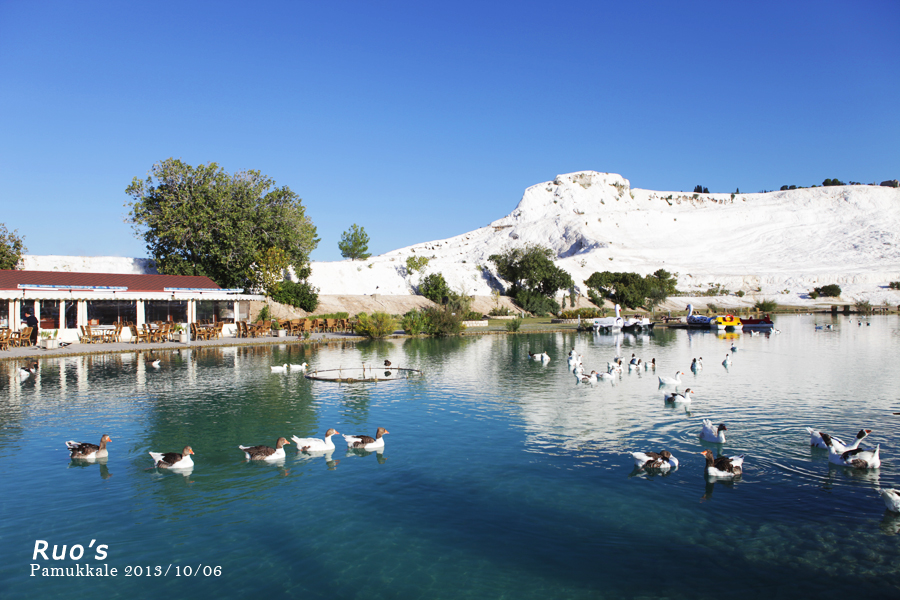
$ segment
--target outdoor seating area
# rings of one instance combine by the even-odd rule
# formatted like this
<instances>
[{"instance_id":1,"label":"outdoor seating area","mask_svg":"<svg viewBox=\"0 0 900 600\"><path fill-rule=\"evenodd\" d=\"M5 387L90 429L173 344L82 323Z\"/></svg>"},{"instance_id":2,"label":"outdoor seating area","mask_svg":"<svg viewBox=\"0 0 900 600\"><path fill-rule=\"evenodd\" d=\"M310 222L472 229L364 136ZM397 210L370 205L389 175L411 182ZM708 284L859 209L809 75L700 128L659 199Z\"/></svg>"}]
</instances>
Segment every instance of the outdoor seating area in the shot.
<instances>
[{"instance_id":1,"label":"outdoor seating area","mask_svg":"<svg viewBox=\"0 0 900 600\"><path fill-rule=\"evenodd\" d=\"M333 319L302 318L290 320L278 320L278 328L285 331L285 336L302 336L306 334L321 333L344 333L353 331L353 325L350 319ZM272 322L262 321L250 324L240 320L237 324L237 337L249 338L256 337L278 336L277 329L273 329Z\"/></svg>"}]
</instances>

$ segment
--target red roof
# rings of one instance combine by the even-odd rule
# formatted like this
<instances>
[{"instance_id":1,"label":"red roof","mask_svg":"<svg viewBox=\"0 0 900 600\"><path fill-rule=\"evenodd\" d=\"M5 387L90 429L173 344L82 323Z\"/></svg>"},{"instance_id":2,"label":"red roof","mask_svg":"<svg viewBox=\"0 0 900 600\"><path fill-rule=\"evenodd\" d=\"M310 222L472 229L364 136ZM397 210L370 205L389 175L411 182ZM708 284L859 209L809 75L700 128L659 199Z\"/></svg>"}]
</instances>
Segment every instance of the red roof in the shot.
<instances>
[{"instance_id":1,"label":"red roof","mask_svg":"<svg viewBox=\"0 0 900 600\"><path fill-rule=\"evenodd\" d=\"M204 276L188 276L144 274L85 273L79 272L0 270L0 290L17 290L19 285L80 286L127 287L129 292L164 292L164 288L191 288L222 289L209 278Z\"/></svg>"}]
</instances>

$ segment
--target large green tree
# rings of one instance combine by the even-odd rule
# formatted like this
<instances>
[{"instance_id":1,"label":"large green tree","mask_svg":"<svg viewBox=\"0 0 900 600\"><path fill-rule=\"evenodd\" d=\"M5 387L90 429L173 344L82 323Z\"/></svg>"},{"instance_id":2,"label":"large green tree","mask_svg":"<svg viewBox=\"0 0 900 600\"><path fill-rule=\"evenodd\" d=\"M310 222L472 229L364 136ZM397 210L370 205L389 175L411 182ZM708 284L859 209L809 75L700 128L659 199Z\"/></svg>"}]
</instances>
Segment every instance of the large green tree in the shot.
<instances>
[{"instance_id":1,"label":"large green tree","mask_svg":"<svg viewBox=\"0 0 900 600\"><path fill-rule=\"evenodd\" d=\"M537 245L527 245L522 247L512 248L501 254L490 255L489 260L495 264L499 275L511 284L508 295L515 296L521 289L536 293L546 297L552 297L559 290L572 288L574 283L569 273L558 267L552 261L554 254L551 249Z\"/></svg>"},{"instance_id":2,"label":"large green tree","mask_svg":"<svg viewBox=\"0 0 900 600\"><path fill-rule=\"evenodd\" d=\"M24 244L23 237L18 235L18 230L8 231L5 224L0 223L0 269L7 270L13 270L17 268L21 260L23 255L27 250Z\"/></svg>"},{"instance_id":3,"label":"large green tree","mask_svg":"<svg viewBox=\"0 0 900 600\"><path fill-rule=\"evenodd\" d=\"M363 228L353 224L350 229L344 232L338 245L343 257L353 260L363 260L371 256L368 250L369 237Z\"/></svg>"},{"instance_id":4,"label":"large green tree","mask_svg":"<svg viewBox=\"0 0 900 600\"><path fill-rule=\"evenodd\" d=\"M208 276L222 287L252 289L264 279L259 272L271 262L273 252L283 256L286 264L292 266L302 280L310 275L309 256L319 242L314 225L308 217L298 195L285 186L278 187L272 179L253 169L229 174L215 163L193 167L178 159L170 158L154 164L145 181L135 177L126 192L132 199L128 219L138 236L144 239L159 272L166 274Z\"/></svg>"}]
</instances>

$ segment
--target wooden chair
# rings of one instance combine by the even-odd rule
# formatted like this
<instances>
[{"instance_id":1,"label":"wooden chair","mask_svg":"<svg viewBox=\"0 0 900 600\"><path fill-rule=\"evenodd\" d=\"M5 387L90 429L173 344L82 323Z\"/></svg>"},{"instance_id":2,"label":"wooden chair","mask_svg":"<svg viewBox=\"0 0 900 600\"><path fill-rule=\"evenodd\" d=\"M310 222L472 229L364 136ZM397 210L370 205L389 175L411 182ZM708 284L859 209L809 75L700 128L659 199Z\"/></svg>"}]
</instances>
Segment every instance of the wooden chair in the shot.
<instances>
[{"instance_id":1,"label":"wooden chair","mask_svg":"<svg viewBox=\"0 0 900 600\"><path fill-rule=\"evenodd\" d=\"M79 343L88 344L92 343L91 334L90 336L89 326L81 326L80 328Z\"/></svg>"},{"instance_id":2,"label":"wooden chair","mask_svg":"<svg viewBox=\"0 0 900 600\"><path fill-rule=\"evenodd\" d=\"M0 350L9 350L9 343L10 333L9 329L2 329L0 332Z\"/></svg>"},{"instance_id":3,"label":"wooden chair","mask_svg":"<svg viewBox=\"0 0 900 600\"><path fill-rule=\"evenodd\" d=\"M32 327L25 327L20 331L19 330L18 335L15 339L15 345L19 347L32 346L31 337Z\"/></svg>"},{"instance_id":4,"label":"wooden chair","mask_svg":"<svg viewBox=\"0 0 900 600\"><path fill-rule=\"evenodd\" d=\"M142 342L149 342L150 340L149 336L144 332L139 332L136 326L132 324L129 327L131 334L131 342L136 344Z\"/></svg>"},{"instance_id":5,"label":"wooden chair","mask_svg":"<svg viewBox=\"0 0 900 600\"><path fill-rule=\"evenodd\" d=\"M223 335L224 322L218 320L215 324L212 330L212 336L216 339L222 339Z\"/></svg>"},{"instance_id":6,"label":"wooden chair","mask_svg":"<svg viewBox=\"0 0 900 600\"><path fill-rule=\"evenodd\" d=\"M191 326L192 336L194 340L208 340L210 337L210 332L202 327L197 323L192 323Z\"/></svg>"}]
</instances>

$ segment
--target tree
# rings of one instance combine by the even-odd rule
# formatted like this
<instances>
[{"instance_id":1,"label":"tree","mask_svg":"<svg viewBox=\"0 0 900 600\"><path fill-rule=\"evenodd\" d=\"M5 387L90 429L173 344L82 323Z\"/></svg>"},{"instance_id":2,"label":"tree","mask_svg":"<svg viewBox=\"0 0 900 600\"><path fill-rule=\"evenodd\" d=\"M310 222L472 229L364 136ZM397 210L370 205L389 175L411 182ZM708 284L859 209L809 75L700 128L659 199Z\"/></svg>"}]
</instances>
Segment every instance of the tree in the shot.
<instances>
[{"instance_id":1,"label":"tree","mask_svg":"<svg viewBox=\"0 0 900 600\"><path fill-rule=\"evenodd\" d=\"M629 308L636 308L646 303L651 309L664 301L670 295L675 293L677 279L664 269L658 269L654 274L643 277L636 273L626 272L595 272L584 282L589 288L589 297L596 303L608 297L617 303ZM592 293L594 289L598 290L599 294Z\"/></svg>"},{"instance_id":2,"label":"tree","mask_svg":"<svg viewBox=\"0 0 900 600\"><path fill-rule=\"evenodd\" d=\"M537 245L527 245L523 247L509 249L502 254L489 256L489 260L496 265L499 276L511 283L508 295L515 296L520 290L527 290L551 298L555 295L558 290L571 288L575 285L570 274L555 265L552 260L554 254L551 249Z\"/></svg>"},{"instance_id":3,"label":"tree","mask_svg":"<svg viewBox=\"0 0 900 600\"><path fill-rule=\"evenodd\" d=\"M700 185L696 185L694 189L694 193L704 193L708 194L709 192L708 188L704 187Z\"/></svg>"},{"instance_id":4,"label":"tree","mask_svg":"<svg viewBox=\"0 0 900 600\"><path fill-rule=\"evenodd\" d=\"M314 225L306 215L299 197L286 186L277 187L272 179L254 170L243 171L230 175L215 163L193 167L177 159L170 158L154 164L145 181L135 177L126 192L133 200L125 205L131 208L127 221L131 223L137 236L143 238L159 272L164 274L208 276L222 287L250 289L259 284L261 268L281 253L302 280L309 276L309 256L319 242Z\"/></svg>"},{"instance_id":5,"label":"tree","mask_svg":"<svg viewBox=\"0 0 900 600\"><path fill-rule=\"evenodd\" d=\"M12 270L17 269L24 253L28 251L24 244L24 238L17 235L18 230L8 231L5 224L0 223L0 269L7 270Z\"/></svg>"},{"instance_id":6,"label":"tree","mask_svg":"<svg viewBox=\"0 0 900 600\"><path fill-rule=\"evenodd\" d=\"M364 229L353 224L350 229L344 232L338 246L343 257L353 260L364 260L372 255L367 252L368 246L369 238Z\"/></svg>"},{"instance_id":7,"label":"tree","mask_svg":"<svg viewBox=\"0 0 900 600\"><path fill-rule=\"evenodd\" d=\"M432 273L423 278L418 287L418 293L430 300L438 304L443 304L445 298L451 297L451 291L445 279L441 273Z\"/></svg>"}]
</instances>

